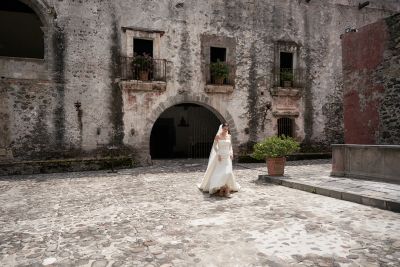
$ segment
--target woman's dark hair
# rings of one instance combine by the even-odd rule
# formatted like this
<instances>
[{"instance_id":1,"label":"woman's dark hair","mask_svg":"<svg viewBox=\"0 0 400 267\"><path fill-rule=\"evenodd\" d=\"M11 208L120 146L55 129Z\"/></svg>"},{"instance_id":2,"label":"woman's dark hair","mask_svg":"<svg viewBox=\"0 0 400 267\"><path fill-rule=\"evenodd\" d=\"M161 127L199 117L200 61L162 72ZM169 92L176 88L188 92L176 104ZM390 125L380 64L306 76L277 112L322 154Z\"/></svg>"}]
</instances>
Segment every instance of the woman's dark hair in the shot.
<instances>
[{"instance_id":1,"label":"woman's dark hair","mask_svg":"<svg viewBox=\"0 0 400 267\"><path fill-rule=\"evenodd\" d=\"M223 122L225 123L222 123L222 127L228 127L228 134L230 134L230 128L228 123L227 122Z\"/></svg>"}]
</instances>

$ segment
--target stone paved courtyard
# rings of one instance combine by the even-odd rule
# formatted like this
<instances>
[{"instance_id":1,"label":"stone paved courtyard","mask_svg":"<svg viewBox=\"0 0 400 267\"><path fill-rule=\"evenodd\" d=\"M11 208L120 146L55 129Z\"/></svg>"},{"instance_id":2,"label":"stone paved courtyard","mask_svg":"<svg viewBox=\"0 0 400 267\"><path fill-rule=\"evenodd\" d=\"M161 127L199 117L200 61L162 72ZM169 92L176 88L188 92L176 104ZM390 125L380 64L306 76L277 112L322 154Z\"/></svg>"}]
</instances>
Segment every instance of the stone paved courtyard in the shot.
<instances>
[{"instance_id":1,"label":"stone paved courtyard","mask_svg":"<svg viewBox=\"0 0 400 267\"><path fill-rule=\"evenodd\" d=\"M161 161L150 167L122 170L117 173L95 172L18 176L0 179L0 266L227 266L400 266L400 214L274 185L257 182L257 176L266 171L264 164L236 164L235 171L237 179L242 186L242 191L227 199L209 196L200 192L195 186L205 169L205 161L183 161ZM301 172L327 172L330 168L329 161L312 161L290 162L286 172L291 175Z\"/></svg>"}]
</instances>

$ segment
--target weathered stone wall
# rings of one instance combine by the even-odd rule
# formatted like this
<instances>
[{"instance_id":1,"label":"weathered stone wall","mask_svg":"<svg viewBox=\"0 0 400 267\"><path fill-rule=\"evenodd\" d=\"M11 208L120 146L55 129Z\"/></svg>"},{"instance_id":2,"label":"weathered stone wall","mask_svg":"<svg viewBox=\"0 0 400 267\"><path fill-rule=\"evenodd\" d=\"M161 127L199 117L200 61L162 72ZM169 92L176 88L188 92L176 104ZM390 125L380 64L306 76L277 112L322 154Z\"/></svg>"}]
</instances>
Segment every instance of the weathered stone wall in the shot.
<instances>
[{"instance_id":1,"label":"weathered stone wall","mask_svg":"<svg viewBox=\"0 0 400 267\"><path fill-rule=\"evenodd\" d=\"M161 57L171 61L166 93L152 92L130 93L132 102L127 103L125 113L125 127L138 128L136 136L125 136L128 143L147 143L146 130L149 126L148 122L142 120L142 114L151 113L155 118L170 104L168 99L173 98L181 92L189 94L188 100L203 96L205 83L201 71L202 60L201 55L201 38L204 34L230 37L236 39L236 72L235 89L231 95L207 95L210 105L224 116L228 113L232 115L235 126L238 130L237 138L244 148L250 147L245 144L251 143L265 136L275 134L277 117L273 116L273 110L266 110L266 102L274 102L270 93L272 86L272 70L274 66L274 43L279 40L292 41L300 45L299 65L306 69L306 84L298 108L300 113L296 119L296 134L299 139L309 143L327 147L330 143L343 141L343 127L341 110L342 88L340 36L347 26L358 27L386 16L389 12L372 8L358 10L356 2L352 8L346 3L331 4L312 2L278 1L270 5L266 2L249 3L245 4L240 1L214 1L210 6L190 1L182 1L183 5L153 3L147 7L151 10L149 19L147 10L134 19L127 14L120 18L128 25L136 25L139 20L144 27L163 30L165 34L161 39ZM123 9L129 14L129 7Z\"/></svg>"},{"instance_id":2,"label":"weathered stone wall","mask_svg":"<svg viewBox=\"0 0 400 267\"><path fill-rule=\"evenodd\" d=\"M346 33L343 38L343 64L344 86L344 112L345 142L351 144L400 144L400 67L398 62L399 58L400 15L399 14L361 28L358 32Z\"/></svg>"},{"instance_id":3,"label":"weathered stone wall","mask_svg":"<svg viewBox=\"0 0 400 267\"><path fill-rule=\"evenodd\" d=\"M55 129L54 125L55 97L53 89L49 83L45 81L42 82L38 80L36 82L21 80L1 80L1 87L7 92L3 99L5 105L8 109L7 115L2 118L9 123L7 127L3 128L3 132L7 140L12 142L5 146L5 148L12 148L14 158L29 159L45 159L51 157L55 153L60 152L55 142Z\"/></svg>"},{"instance_id":4,"label":"weathered stone wall","mask_svg":"<svg viewBox=\"0 0 400 267\"><path fill-rule=\"evenodd\" d=\"M393 0L375 1L362 10L358 10L358 1L340 0L326 2L318 1L258 1L254 2L234 1L144 1L103 1L99 0L81 1L24 1L35 10L43 21L45 33L45 60L33 72L31 65L20 64L20 69L24 68L22 76L17 74L6 58L0 58L0 75L4 78L1 84L1 103L7 103L8 109L0 108L3 122L7 121L7 134L0 136L0 144L12 148L15 159L52 156L69 157L93 154L104 145L117 144L130 153L136 150L144 159L148 159L150 133L152 125L161 113L171 105L183 102L194 102L207 107L219 117L230 122L236 147L246 148L247 144L276 133L277 116L273 115L274 101L270 93L273 83L274 54L276 42L282 40L296 43L299 47L298 66L305 69L305 85L296 107L299 114L295 116L296 138L309 144L327 145L341 140L342 125L339 120L341 111L334 103L340 103L342 88L340 36L348 26L361 27L400 10L400 5ZM126 34L121 27L149 28L163 31L159 45L159 57L167 60L167 83L165 91L156 90L148 92L121 89L118 85L120 74L120 55L127 55ZM203 35L216 36L235 41L235 51L231 59L236 68L234 89L232 93L212 94L206 93L203 69L204 60L201 49ZM267 102L272 102L272 111L267 108Z\"/></svg>"},{"instance_id":5,"label":"weathered stone wall","mask_svg":"<svg viewBox=\"0 0 400 267\"><path fill-rule=\"evenodd\" d=\"M345 142L351 144L375 144L379 134L379 108L384 90L383 84L375 80L374 75L378 66L382 63L387 37L386 25L383 20L378 22L361 28L358 32L348 33L343 36L343 64L344 86L344 118Z\"/></svg>"},{"instance_id":6,"label":"weathered stone wall","mask_svg":"<svg viewBox=\"0 0 400 267\"><path fill-rule=\"evenodd\" d=\"M384 19L386 24L389 37L387 43L383 61L380 67L377 71L377 76L382 79L385 89L381 105L379 110L380 124L379 144L400 144L400 14Z\"/></svg>"}]
</instances>

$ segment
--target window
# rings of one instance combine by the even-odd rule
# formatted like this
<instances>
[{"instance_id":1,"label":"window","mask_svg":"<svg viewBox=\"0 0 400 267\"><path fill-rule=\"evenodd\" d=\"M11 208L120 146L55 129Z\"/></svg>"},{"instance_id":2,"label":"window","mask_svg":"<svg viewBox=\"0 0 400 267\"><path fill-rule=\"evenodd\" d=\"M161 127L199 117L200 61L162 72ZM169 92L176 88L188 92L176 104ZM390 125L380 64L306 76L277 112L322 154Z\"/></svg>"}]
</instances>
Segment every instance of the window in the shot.
<instances>
[{"instance_id":1,"label":"window","mask_svg":"<svg viewBox=\"0 0 400 267\"><path fill-rule=\"evenodd\" d=\"M201 66L203 77L205 84L204 90L208 93L231 93L234 88L235 76L236 68L235 64L236 58L236 38L217 35L201 34Z\"/></svg>"},{"instance_id":2,"label":"window","mask_svg":"<svg viewBox=\"0 0 400 267\"><path fill-rule=\"evenodd\" d=\"M280 52L280 68L283 69L293 69L293 53L284 52Z\"/></svg>"},{"instance_id":3,"label":"window","mask_svg":"<svg viewBox=\"0 0 400 267\"><path fill-rule=\"evenodd\" d=\"M285 87L292 87L293 83L293 53L285 52L280 52L280 86Z\"/></svg>"},{"instance_id":4,"label":"window","mask_svg":"<svg viewBox=\"0 0 400 267\"><path fill-rule=\"evenodd\" d=\"M220 85L229 83L229 66L226 62L226 48L216 47L210 47L210 83Z\"/></svg>"},{"instance_id":5,"label":"window","mask_svg":"<svg viewBox=\"0 0 400 267\"><path fill-rule=\"evenodd\" d=\"M41 28L43 26L40 19L30 7L16 0L0 0L0 56L14 57L35 58L44 59L44 37Z\"/></svg>"},{"instance_id":6,"label":"window","mask_svg":"<svg viewBox=\"0 0 400 267\"><path fill-rule=\"evenodd\" d=\"M131 27L126 27L122 27L123 33L122 40L123 40L121 60L121 80L128 82L123 85L124 88L129 88L135 90L161 90L161 91L165 90L166 86L165 84L160 84L166 82L167 70L166 60L162 58L160 54L161 38L164 34L164 32L159 30ZM138 81L147 82L144 84L138 85ZM135 81L136 85L134 85L131 81ZM157 84L147 84L157 82Z\"/></svg>"},{"instance_id":7,"label":"window","mask_svg":"<svg viewBox=\"0 0 400 267\"><path fill-rule=\"evenodd\" d=\"M293 119L289 118L279 118L278 121L278 136L284 135L288 137L294 137L293 132Z\"/></svg>"},{"instance_id":8,"label":"window","mask_svg":"<svg viewBox=\"0 0 400 267\"><path fill-rule=\"evenodd\" d=\"M210 47L210 63L219 61L224 62L226 61L226 48L214 47Z\"/></svg>"},{"instance_id":9,"label":"window","mask_svg":"<svg viewBox=\"0 0 400 267\"><path fill-rule=\"evenodd\" d=\"M134 54L138 55L142 55L146 54L150 56L151 57L153 57L153 40L142 39L134 38L133 43Z\"/></svg>"},{"instance_id":10,"label":"window","mask_svg":"<svg viewBox=\"0 0 400 267\"><path fill-rule=\"evenodd\" d=\"M275 43L274 68L274 87L295 88L300 88L304 86L303 71L303 66L302 61L299 61L300 55L300 50L301 46L294 42L290 41L278 41Z\"/></svg>"}]
</instances>

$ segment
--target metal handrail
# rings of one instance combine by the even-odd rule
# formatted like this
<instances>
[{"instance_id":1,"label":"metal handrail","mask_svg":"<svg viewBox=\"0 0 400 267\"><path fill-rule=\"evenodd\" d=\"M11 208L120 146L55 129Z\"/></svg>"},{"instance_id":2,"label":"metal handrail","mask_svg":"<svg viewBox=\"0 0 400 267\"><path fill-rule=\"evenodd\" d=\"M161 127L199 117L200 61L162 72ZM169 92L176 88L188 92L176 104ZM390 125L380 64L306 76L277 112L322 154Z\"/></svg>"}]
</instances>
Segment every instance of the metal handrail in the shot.
<instances>
[{"instance_id":1,"label":"metal handrail","mask_svg":"<svg viewBox=\"0 0 400 267\"><path fill-rule=\"evenodd\" d=\"M154 81L161 81L166 82L166 60L164 59L145 58L131 57L121 57L121 80L131 80Z\"/></svg>"},{"instance_id":2,"label":"metal handrail","mask_svg":"<svg viewBox=\"0 0 400 267\"><path fill-rule=\"evenodd\" d=\"M274 87L279 87L300 88L304 86L304 69L300 68L275 68L274 71Z\"/></svg>"},{"instance_id":3,"label":"metal handrail","mask_svg":"<svg viewBox=\"0 0 400 267\"><path fill-rule=\"evenodd\" d=\"M221 79L217 77L213 77L212 73L211 75L210 66L212 64L206 64L206 80L207 84L218 85L234 85L235 77L235 68L233 64L225 63L228 68L228 77L226 78Z\"/></svg>"}]
</instances>

